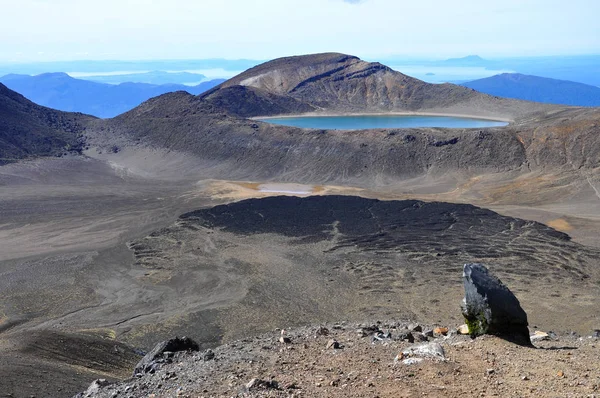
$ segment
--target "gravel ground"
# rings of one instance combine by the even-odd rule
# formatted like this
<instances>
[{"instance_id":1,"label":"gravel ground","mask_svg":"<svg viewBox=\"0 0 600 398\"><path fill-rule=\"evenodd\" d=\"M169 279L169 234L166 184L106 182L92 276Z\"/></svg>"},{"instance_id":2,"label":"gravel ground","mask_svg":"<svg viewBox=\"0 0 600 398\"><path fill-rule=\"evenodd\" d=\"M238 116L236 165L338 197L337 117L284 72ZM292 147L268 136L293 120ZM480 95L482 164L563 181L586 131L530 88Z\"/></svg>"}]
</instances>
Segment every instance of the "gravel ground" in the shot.
<instances>
[{"instance_id":1,"label":"gravel ground","mask_svg":"<svg viewBox=\"0 0 600 398\"><path fill-rule=\"evenodd\" d=\"M301 328L283 332L290 342L281 342L281 331L234 342L214 349L214 359L209 351L176 353L154 373L100 388L90 387L86 397L264 397L465 397L600 397L600 344L598 337L570 335L562 336L553 335L547 340L535 342L536 348L518 346L494 336L485 336L474 339L458 334L452 328L447 335L436 333L425 342L410 342L405 338L409 332L416 340L423 339L424 333L411 331L415 324L391 322L380 322L373 324L341 324ZM426 359L414 364L405 364L402 360L420 356L408 354L398 360L399 354L414 345L437 343L444 348L445 358ZM381 331L380 340L374 337L373 329ZM339 348L331 348L331 340L338 342ZM433 328L422 326L424 332Z\"/></svg>"}]
</instances>

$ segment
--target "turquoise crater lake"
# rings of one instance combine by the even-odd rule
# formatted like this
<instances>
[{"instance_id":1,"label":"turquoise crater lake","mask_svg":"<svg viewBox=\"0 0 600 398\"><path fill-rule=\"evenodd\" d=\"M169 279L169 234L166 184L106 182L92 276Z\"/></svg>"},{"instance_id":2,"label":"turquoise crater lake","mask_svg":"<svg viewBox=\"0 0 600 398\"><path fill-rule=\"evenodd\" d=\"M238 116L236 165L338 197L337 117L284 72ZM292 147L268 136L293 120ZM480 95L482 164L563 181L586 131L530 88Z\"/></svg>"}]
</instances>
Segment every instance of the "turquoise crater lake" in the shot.
<instances>
[{"instance_id":1,"label":"turquoise crater lake","mask_svg":"<svg viewBox=\"0 0 600 398\"><path fill-rule=\"evenodd\" d=\"M355 130L362 129L393 128L408 128L431 127L456 128L478 128L506 126L508 122L463 117L443 116L401 115L353 115L349 116L315 116L258 118L257 120L274 124L304 128L325 129Z\"/></svg>"}]
</instances>

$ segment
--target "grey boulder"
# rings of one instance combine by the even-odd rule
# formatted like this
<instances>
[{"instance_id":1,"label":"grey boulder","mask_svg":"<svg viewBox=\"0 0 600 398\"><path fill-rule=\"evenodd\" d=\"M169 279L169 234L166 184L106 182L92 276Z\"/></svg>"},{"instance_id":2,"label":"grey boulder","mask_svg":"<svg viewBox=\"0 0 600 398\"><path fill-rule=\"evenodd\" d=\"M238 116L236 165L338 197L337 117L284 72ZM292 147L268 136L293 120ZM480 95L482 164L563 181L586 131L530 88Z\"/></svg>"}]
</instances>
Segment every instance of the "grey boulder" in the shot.
<instances>
[{"instance_id":1,"label":"grey boulder","mask_svg":"<svg viewBox=\"0 0 600 398\"><path fill-rule=\"evenodd\" d=\"M531 346L531 341L529 335L527 315L513 293L496 277L492 275L484 265L476 263L464 264L463 278L465 293L465 297L461 306L462 312L468 326L470 335L476 337L485 334L497 335L518 344Z\"/></svg>"},{"instance_id":2,"label":"grey boulder","mask_svg":"<svg viewBox=\"0 0 600 398\"><path fill-rule=\"evenodd\" d=\"M199 351L199 345L193 340L187 337L175 337L175 338L158 343L150 352L146 354L136 366L133 373L134 376L140 376L146 373L153 373L176 352L183 351Z\"/></svg>"}]
</instances>

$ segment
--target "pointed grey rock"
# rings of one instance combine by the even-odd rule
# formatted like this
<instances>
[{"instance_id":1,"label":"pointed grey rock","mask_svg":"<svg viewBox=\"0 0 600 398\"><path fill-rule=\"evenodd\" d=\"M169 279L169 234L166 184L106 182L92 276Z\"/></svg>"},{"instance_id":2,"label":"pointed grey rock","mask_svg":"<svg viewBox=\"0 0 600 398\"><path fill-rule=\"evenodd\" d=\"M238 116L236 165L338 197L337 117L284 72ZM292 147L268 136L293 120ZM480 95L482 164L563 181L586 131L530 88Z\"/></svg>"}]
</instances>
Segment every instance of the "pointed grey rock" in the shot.
<instances>
[{"instance_id":1,"label":"pointed grey rock","mask_svg":"<svg viewBox=\"0 0 600 398\"><path fill-rule=\"evenodd\" d=\"M490 274L488 269L484 265L476 263L464 264L463 276L465 295L462 305L462 311L472 337L488 334L498 335L516 343L524 345L531 345L529 334L527 315L514 295L498 278Z\"/></svg>"},{"instance_id":2,"label":"pointed grey rock","mask_svg":"<svg viewBox=\"0 0 600 398\"><path fill-rule=\"evenodd\" d=\"M136 366L133 373L134 377L142 375L146 373L154 373L161 365L164 361L164 353L168 352L172 353L182 351L199 351L199 345L193 340L187 337L174 337L176 338L159 343L148 353L144 357Z\"/></svg>"}]
</instances>

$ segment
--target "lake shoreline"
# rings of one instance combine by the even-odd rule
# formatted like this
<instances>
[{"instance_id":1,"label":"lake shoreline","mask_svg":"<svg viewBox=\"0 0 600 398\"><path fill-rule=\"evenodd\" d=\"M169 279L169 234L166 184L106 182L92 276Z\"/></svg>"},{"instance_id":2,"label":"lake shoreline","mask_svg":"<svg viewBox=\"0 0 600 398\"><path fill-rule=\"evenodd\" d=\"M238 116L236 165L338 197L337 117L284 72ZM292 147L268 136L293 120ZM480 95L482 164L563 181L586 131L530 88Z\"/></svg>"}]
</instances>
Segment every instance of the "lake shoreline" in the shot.
<instances>
[{"instance_id":1,"label":"lake shoreline","mask_svg":"<svg viewBox=\"0 0 600 398\"><path fill-rule=\"evenodd\" d=\"M281 115L261 116L255 116L248 119L255 120L284 119L295 118L326 117L341 117L364 116L420 116L443 117L449 117L479 120L512 123L514 120L506 118L486 116L479 116L463 114L446 113L438 112L379 112L357 113L326 113L312 112L310 113L296 114L292 115L288 114Z\"/></svg>"},{"instance_id":2,"label":"lake shoreline","mask_svg":"<svg viewBox=\"0 0 600 398\"><path fill-rule=\"evenodd\" d=\"M491 128L507 126L510 122L490 118L419 112L393 112L388 113L351 113L341 114L309 113L298 115L271 116L262 118L254 117L252 120L273 124L301 128L332 130L353 130L386 129L429 128L465 129L470 128Z\"/></svg>"}]
</instances>

